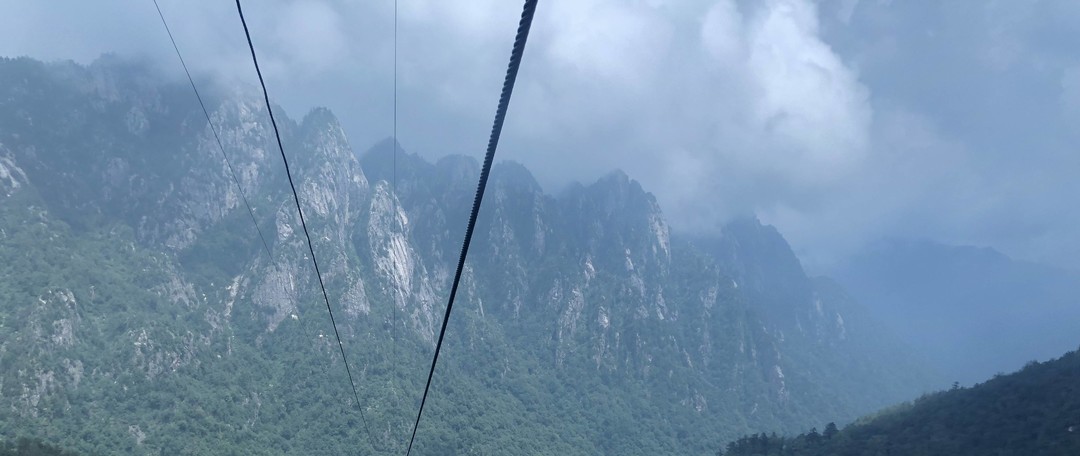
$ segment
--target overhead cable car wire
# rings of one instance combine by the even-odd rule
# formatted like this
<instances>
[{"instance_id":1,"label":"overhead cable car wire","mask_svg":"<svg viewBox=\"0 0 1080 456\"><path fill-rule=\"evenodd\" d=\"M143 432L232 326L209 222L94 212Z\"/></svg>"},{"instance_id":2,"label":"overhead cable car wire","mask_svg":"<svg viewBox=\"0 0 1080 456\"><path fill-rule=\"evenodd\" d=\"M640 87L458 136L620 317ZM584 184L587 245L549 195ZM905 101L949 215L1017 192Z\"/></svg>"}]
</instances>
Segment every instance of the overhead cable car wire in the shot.
<instances>
[{"instance_id":1,"label":"overhead cable car wire","mask_svg":"<svg viewBox=\"0 0 1080 456\"><path fill-rule=\"evenodd\" d=\"M271 121L279 151L283 161L290 186L306 240L321 290L335 334L340 352L347 372L353 395L364 425L370 438L372 434L362 407L353 375L347 358L321 273L315 254L311 237L308 230L287 158L285 154L279 130L276 124L265 83L258 63L256 54L248 27L243 12L240 0L235 0L237 11L244 29L247 42L264 97L264 101Z\"/></svg>"},{"instance_id":2,"label":"overhead cable car wire","mask_svg":"<svg viewBox=\"0 0 1080 456\"><path fill-rule=\"evenodd\" d=\"M393 147L393 189L396 197L397 169L397 152L398 144L397 140L398 106L398 1L394 0L394 34L393 45L394 49L393 56Z\"/></svg>"},{"instance_id":3,"label":"overhead cable car wire","mask_svg":"<svg viewBox=\"0 0 1080 456\"><path fill-rule=\"evenodd\" d=\"M175 52L179 59L186 75L214 137L221 154L225 161L231 176L237 188L248 213L252 220L261 242L264 249L271 261L274 259L263 232L259 227L253 210L240 183L234 168L226 152L218 132L213 123L203 100L199 92L188 68L181 54L177 44L157 0L153 0L155 7L166 30Z\"/></svg>"},{"instance_id":4,"label":"overhead cable car wire","mask_svg":"<svg viewBox=\"0 0 1080 456\"><path fill-rule=\"evenodd\" d=\"M392 188L394 195L395 205L397 201L397 170L398 130L398 2L395 0L394 7L394 36L393 45L394 49L393 74L393 142L392 147L393 161Z\"/></svg>"},{"instance_id":5,"label":"overhead cable car wire","mask_svg":"<svg viewBox=\"0 0 1080 456\"><path fill-rule=\"evenodd\" d=\"M479 181L449 297L422 398L407 449L406 456L410 455L428 395L439 356L471 241L480 207L483 198L495 153L520 65L529 32L538 0L525 0L502 89L493 124Z\"/></svg>"},{"instance_id":6,"label":"overhead cable car wire","mask_svg":"<svg viewBox=\"0 0 1080 456\"><path fill-rule=\"evenodd\" d=\"M394 0L393 52L393 122L392 145L393 162L392 185L393 216L397 220L397 201L398 199L396 191L397 187L397 137L398 103L397 97L398 73L398 1ZM392 347L391 368L396 374L397 344L397 298L398 290L395 286L395 295L392 304L392 320L391 325ZM396 398L396 389L393 390ZM396 380L396 375L391 377Z\"/></svg>"},{"instance_id":7,"label":"overhead cable car wire","mask_svg":"<svg viewBox=\"0 0 1080 456\"><path fill-rule=\"evenodd\" d=\"M223 145L218 132L209 114L204 102L182 55L161 8L156 0L152 0L177 56L184 70L188 80L215 139L217 145L227 165L228 170L237 188L260 239L261 243L268 258L269 264L273 265L274 258L252 208ZM283 286L283 290L296 304L300 301L293 291ZM309 340L313 340L309 326L303 323L299 324ZM328 372L323 368L324 373Z\"/></svg>"}]
</instances>

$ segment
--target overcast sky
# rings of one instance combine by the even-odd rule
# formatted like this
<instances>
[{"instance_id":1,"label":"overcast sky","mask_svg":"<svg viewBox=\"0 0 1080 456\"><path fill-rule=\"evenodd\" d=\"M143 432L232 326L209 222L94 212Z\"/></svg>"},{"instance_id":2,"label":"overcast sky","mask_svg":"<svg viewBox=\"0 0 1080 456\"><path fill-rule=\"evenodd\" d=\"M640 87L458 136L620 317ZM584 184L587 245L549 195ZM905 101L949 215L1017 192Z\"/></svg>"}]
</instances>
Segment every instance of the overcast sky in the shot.
<instances>
[{"instance_id":1,"label":"overcast sky","mask_svg":"<svg viewBox=\"0 0 1080 456\"><path fill-rule=\"evenodd\" d=\"M820 268L880 237L923 237L949 243L991 246L1015 257L1080 269L1080 148L1080 2L1073 0L925 1L848 0L541 0L498 157L524 162L553 193L572 180L589 181L619 167L657 195L676 230L708 231L733 215L751 213L779 227L805 261ZM248 0L246 12L272 95L295 119L314 106L329 106L342 120L355 148L361 151L392 133L393 0ZM399 0L399 140L407 150L432 158L451 153L482 155L521 6L517 0ZM104 52L149 58L183 77L150 0L0 0L0 55L90 62ZM233 4L228 1L160 0L191 70L235 83L256 83Z\"/></svg>"}]
</instances>

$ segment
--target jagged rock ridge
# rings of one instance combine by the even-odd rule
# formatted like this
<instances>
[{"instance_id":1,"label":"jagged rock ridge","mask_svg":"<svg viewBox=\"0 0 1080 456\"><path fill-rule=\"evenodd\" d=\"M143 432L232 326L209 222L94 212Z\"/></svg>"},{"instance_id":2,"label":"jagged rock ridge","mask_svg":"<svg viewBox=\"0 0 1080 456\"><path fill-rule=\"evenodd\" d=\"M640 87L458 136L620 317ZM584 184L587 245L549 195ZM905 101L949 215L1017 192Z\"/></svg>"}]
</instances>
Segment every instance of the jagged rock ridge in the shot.
<instances>
[{"instance_id":1,"label":"jagged rock ridge","mask_svg":"<svg viewBox=\"0 0 1080 456\"><path fill-rule=\"evenodd\" d=\"M106 58L88 67L18 59L0 61L0 254L4 269L0 281L0 431L30 433L80 449L110 453L220 453L229 448L266 453L321 453L398 450L408 430L444 305L478 169L468 157L447 157L433 164L399 149L396 187L388 183L390 142L357 155L330 111L314 110L298 122L282 116L283 137L347 351L357 372L371 435L355 414L294 208L259 99L244 92L209 90L213 118L273 255L268 259L206 125L183 86L153 85L144 70ZM620 171L557 195L546 194L523 166L503 162L494 169L418 450L430 453L573 454L674 454L709 451L721 440L755 430L792 430L848 418L917 393L924 381L901 352L876 339L876 331L837 285L806 277L780 233L753 220L738 221L714 236L692 238L672 233L654 197Z\"/></svg>"}]
</instances>

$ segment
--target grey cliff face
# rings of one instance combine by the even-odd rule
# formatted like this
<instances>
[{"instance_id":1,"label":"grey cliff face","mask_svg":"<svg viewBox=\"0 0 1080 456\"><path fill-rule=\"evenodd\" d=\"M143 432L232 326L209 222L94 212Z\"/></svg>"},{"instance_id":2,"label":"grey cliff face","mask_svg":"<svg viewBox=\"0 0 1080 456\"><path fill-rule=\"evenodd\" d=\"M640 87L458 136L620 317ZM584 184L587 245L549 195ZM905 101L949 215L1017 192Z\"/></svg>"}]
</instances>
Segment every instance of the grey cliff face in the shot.
<instances>
[{"instance_id":1,"label":"grey cliff face","mask_svg":"<svg viewBox=\"0 0 1080 456\"><path fill-rule=\"evenodd\" d=\"M204 405L224 403L215 415L175 408L186 417L234 432L273 433L295 413L347 409L333 391L308 379L328 377L338 386L341 366L303 233L264 108L249 94L214 90L211 116L270 251L268 258L205 119L181 86L156 86L105 60L89 68L5 59L0 70L12 83L0 89L0 244L1 259L13 265L0 280L0 361L9 364L0 375L0 423L46 423L104 407L112 414L100 436L125 435L143 450L194 433L160 417L164 391L177 391ZM453 388L519 405L520 426L551 433L555 422L573 423L585 435L563 450L585 454L616 448L611 425L590 414L612 404L666 417L676 423L664 428L630 426L622 439L672 442L651 450L670 454L707 449L709 440L685 433L700 427L731 437L752 429L796 429L856 415L917 392L919 376L885 360L856 304L835 288L807 277L780 233L753 220L736 221L712 237L694 238L673 233L654 197L621 171L556 195L545 193L525 167L503 162L494 168L450 329L444 380ZM436 338L478 174L475 160L453 156L431 163L399 149L395 171L389 141L357 155L331 112L317 108L298 122L280 115L285 149L345 347L357 369L369 415L386 428L386 443L409 428L408 401ZM431 420L479 420L484 413L453 398Z\"/></svg>"}]
</instances>

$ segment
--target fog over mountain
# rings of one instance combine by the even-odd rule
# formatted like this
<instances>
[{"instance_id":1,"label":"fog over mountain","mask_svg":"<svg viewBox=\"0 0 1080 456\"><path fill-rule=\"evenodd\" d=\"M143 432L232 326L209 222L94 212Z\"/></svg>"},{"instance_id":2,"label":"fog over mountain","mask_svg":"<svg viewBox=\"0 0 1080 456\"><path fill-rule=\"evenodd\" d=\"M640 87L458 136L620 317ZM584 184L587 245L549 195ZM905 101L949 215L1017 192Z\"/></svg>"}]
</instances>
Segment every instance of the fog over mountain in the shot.
<instances>
[{"instance_id":1,"label":"fog over mountain","mask_svg":"<svg viewBox=\"0 0 1080 456\"><path fill-rule=\"evenodd\" d=\"M803 260L820 271L882 237L925 238L949 244L991 247L1018 259L1080 270L1080 211L1065 195L1080 194L1080 156L1073 145L1080 139L1080 51L1070 44L1080 40L1080 6L1069 0L966 2L961 1L791 0L549 0L540 5L500 154L527 165L546 189L554 192L574 181L589 182L621 168L656 194L676 229L709 233L734 217L753 214L783 230ZM338 2L327 0L268 0L252 6L249 17L272 95L293 113L327 105L357 144L371 144L391 135L393 88L393 2ZM399 0L399 138L404 147L433 160L447 154L479 155L484 147L520 4L498 0ZM107 52L155 61L163 78L183 78L151 2L61 0L54 2L0 1L0 55L75 60L86 65ZM234 83L256 83L232 2L160 1L194 72Z\"/></svg>"},{"instance_id":2,"label":"fog over mountain","mask_svg":"<svg viewBox=\"0 0 1080 456\"><path fill-rule=\"evenodd\" d=\"M1033 360L1046 361L1080 345L1080 273L1014 260L992 249L948 246L928 241L892 240L880 242L834 271L835 277L881 321L936 363L937 368L954 380L968 384L986 379L998 373L1011 372Z\"/></svg>"},{"instance_id":3,"label":"fog over mountain","mask_svg":"<svg viewBox=\"0 0 1080 456\"><path fill-rule=\"evenodd\" d=\"M1062 0L999 1L777 0L541 0L472 246L419 451L426 454L711 454L723 443L747 433L794 434L831 421L841 424L956 381L966 386L1078 347L1080 334L1080 152L1080 1ZM152 1L0 1L0 451L21 434L90 454L342 453L399 451L409 426L439 326L521 4L499 0L260 0L244 7L289 158L351 364L355 365L365 419L358 419L317 284L233 2L158 0L232 162L224 162Z\"/></svg>"}]
</instances>

